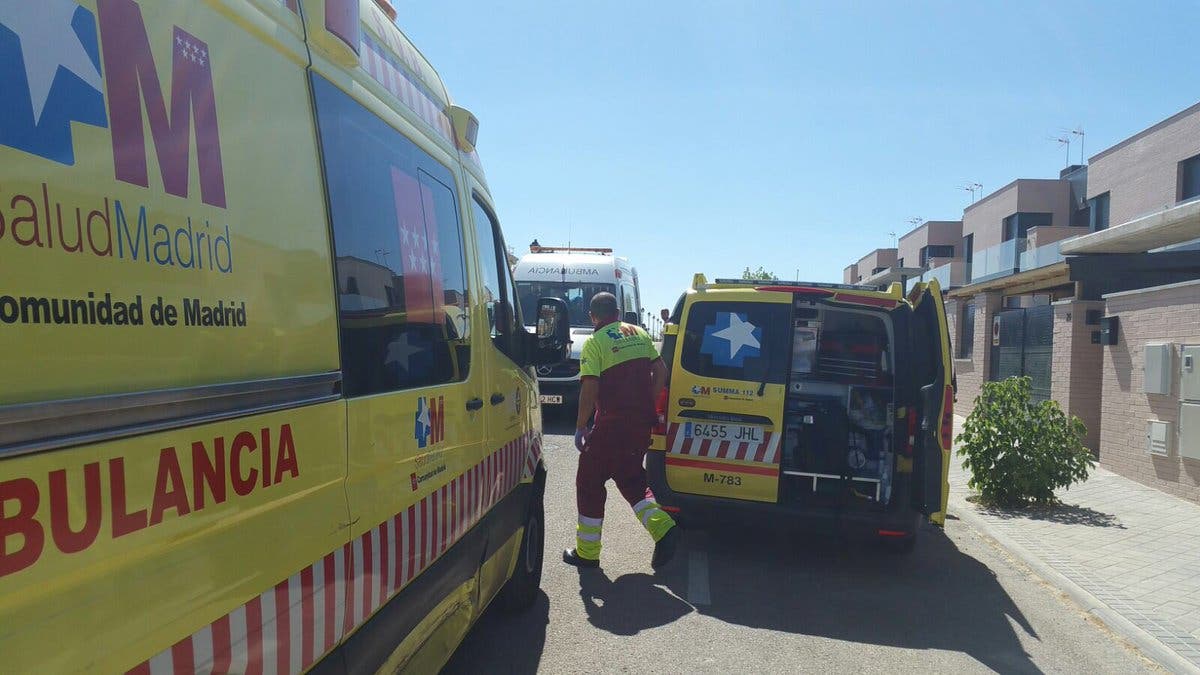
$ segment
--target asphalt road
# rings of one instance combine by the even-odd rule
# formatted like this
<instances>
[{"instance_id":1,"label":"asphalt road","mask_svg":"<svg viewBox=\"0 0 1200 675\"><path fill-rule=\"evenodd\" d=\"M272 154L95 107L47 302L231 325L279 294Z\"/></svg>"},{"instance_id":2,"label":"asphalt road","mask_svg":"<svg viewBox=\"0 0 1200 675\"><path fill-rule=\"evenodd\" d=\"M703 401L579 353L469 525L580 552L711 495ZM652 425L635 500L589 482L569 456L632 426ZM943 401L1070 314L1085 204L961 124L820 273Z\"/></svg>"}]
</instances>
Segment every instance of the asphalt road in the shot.
<instances>
[{"instance_id":1,"label":"asphalt road","mask_svg":"<svg viewBox=\"0 0 1200 675\"><path fill-rule=\"evenodd\" d=\"M656 575L649 565L652 542L610 483L601 569L581 572L560 562L561 548L573 545L575 517L573 480L576 460L568 422L562 421L547 427L546 557L541 596L530 611L513 616L493 607L479 620L446 668L446 673L707 672L892 672L907 668L927 672L1024 672L1115 673L1154 671L1158 668L1018 562L952 516L944 533L929 527L910 556L894 555L872 546L768 530L730 529L688 530L674 561Z\"/></svg>"}]
</instances>

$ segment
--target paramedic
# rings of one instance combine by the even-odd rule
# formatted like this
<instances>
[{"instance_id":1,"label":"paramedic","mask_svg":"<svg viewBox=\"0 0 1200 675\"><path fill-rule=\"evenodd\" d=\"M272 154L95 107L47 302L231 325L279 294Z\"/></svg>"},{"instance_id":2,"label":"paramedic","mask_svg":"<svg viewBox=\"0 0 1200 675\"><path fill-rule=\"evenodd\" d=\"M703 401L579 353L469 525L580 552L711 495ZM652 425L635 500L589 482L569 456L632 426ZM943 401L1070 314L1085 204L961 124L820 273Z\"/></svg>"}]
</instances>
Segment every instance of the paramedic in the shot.
<instances>
[{"instance_id":1,"label":"paramedic","mask_svg":"<svg viewBox=\"0 0 1200 675\"><path fill-rule=\"evenodd\" d=\"M581 386L575 441L580 454L576 480L578 519L576 548L564 551L563 558L566 563L580 567L598 567L601 548L601 534L606 495L605 483L611 478L656 543L651 563L656 569L666 564L673 555L679 535L672 517L660 508L647 483L642 461L650 443L650 432L656 418L653 402L665 384L666 368L645 330L620 322L617 300L612 293L602 292L592 297L590 304L590 317L595 329L582 348L580 364ZM586 423L595 410L595 425L589 429Z\"/></svg>"}]
</instances>

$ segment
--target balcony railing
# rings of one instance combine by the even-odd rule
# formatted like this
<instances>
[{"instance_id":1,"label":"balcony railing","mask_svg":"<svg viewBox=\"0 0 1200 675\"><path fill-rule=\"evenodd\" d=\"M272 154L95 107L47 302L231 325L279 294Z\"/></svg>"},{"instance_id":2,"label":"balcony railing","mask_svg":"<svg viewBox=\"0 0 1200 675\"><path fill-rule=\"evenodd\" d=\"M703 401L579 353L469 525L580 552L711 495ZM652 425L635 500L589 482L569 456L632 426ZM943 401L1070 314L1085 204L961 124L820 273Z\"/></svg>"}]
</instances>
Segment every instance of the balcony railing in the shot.
<instances>
[{"instance_id":1,"label":"balcony railing","mask_svg":"<svg viewBox=\"0 0 1200 675\"><path fill-rule=\"evenodd\" d=\"M1064 260L1065 258L1060 250L1061 245L1077 237L1070 237L1065 239L1024 251L1020 256L1020 270L1025 271L1045 267Z\"/></svg>"},{"instance_id":2,"label":"balcony railing","mask_svg":"<svg viewBox=\"0 0 1200 675\"><path fill-rule=\"evenodd\" d=\"M913 285L919 282L927 283L931 280L936 279L941 289L945 291L951 288L956 288L966 285L970 281L972 264L962 261L954 260L928 270L918 277L909 278L906 287L906 293L910 291Z\"/></svg>"},{"instance_id":3,"label":"balcony railing","mask_svg":"<svg viewBox=\"0 0 1200 675\"><path fill-rule=\"evenodd\" d=\"M974 254L970 279L972 284L1012 274L1021 269L1021 254L1025 252L1027 245L1027 239L1020 238L1007 241Z\"/></svg>"}]
</instances>

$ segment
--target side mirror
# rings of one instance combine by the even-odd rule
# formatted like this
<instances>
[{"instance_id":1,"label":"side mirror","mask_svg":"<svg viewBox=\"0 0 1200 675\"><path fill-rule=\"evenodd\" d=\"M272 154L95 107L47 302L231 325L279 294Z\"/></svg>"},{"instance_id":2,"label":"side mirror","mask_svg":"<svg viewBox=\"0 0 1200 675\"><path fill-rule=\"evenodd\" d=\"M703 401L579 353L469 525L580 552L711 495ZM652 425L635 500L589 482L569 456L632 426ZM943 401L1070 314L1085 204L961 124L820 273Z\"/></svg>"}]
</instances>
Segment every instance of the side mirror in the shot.
<instances>
[{"instance_id":1,"label":"side mirror","mask_svg":"<svg viewBox=\"0 0 1200 675\"><path fill-rule=\"evenodd\" d=\"M571 343L569 314L567 304L561 298L545 297L538 300L536 328L536 344L533 357L533 365L555 365L568 359L568 351Z\"/></svg>"},{"instance_id":2,"label":"side mirror","mask_svg":"<svg viewBox=\"0 0 1200 675\"><path fill-rule=\"evenodd\" d=\"M623 321L628 324L641 326L641 322L640 318L637 312L631 312L633 311L624 313Z\"/></svg>"}]
</instances>

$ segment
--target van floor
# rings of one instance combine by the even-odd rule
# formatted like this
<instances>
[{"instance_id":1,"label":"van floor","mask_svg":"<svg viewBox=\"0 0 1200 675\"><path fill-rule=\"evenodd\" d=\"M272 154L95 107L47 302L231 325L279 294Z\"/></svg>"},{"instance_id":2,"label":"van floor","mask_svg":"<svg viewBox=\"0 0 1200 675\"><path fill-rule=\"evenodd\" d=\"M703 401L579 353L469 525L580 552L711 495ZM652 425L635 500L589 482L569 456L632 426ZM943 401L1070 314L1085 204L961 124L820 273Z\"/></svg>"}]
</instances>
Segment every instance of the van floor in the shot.
<instances>
[{"instance_id":1,"label":"van floor","mask_svg":"<svg viewBox=\"0 0 1200 675\"><path fill-rule=\"evenodd\" d=\"M952 517L944 533L926 527L913 554L900 557L870 546L785 532L734 528L709 531L687 530L675 560L657 575L649 565L652 543L614 488L609 490L601 569L581 572L560 562L560 549L573 545L575 521L574 476L577 457L566 423L547 428L545 449L550 471L546 496L546 557L541 596L530 611L512 618L495 607L488 610L445 669L447 673L506 672L792 672L796 671L883 672L907 669L936 672L1154 672L1156 667L975 532Z\"/></svg>"}]
</instances>

